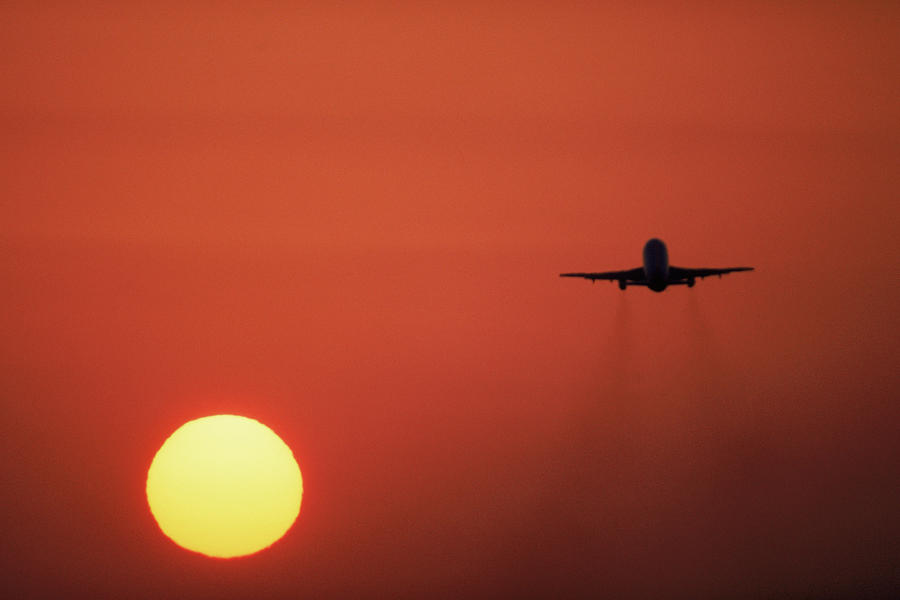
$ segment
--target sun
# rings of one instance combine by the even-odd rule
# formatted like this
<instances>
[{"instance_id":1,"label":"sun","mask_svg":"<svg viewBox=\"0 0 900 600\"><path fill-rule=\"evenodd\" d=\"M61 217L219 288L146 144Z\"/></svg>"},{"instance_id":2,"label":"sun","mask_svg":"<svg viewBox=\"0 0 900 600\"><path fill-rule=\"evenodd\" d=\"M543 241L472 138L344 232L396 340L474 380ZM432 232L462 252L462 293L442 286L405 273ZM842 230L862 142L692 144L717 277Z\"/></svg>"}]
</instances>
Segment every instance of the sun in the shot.
<instances>
[{"instance_id":1,"label":"sun","mask_svg":"<svg viewBox=\"0 0 900 600\"><path fill-rule=\"evenodd\" d=\"M271 545L287 532L299 514L303 488L301 472L291 450L274 431L256 420L236 415L214 415L190 421L181 426L165 441L156 454L148 471L146 493L150 509L163 533L181 547L212 557L231 558L252 554Z\"/></svg>"}]
</instances>

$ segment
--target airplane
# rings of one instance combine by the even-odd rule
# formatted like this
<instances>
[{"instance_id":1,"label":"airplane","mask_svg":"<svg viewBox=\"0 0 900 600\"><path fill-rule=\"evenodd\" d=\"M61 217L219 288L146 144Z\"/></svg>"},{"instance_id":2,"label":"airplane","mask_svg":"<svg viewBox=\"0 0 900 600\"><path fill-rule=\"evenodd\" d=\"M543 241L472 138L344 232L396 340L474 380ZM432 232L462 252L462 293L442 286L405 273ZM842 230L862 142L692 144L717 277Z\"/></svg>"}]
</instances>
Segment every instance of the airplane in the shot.
<instances>
[{"instance_id":1,"label":"airplane","mask_svg":"<svg viewBox=\"0 0 900 600\"><path fill-rule=\"evenodd\" d=\"M669 265L667 248L662 240L654 238L647 241L643 249L643 266L629 270L592 273L562 273L559 277L581 277L592 281L601 280L618 281L618 286L621 290L625 290L627 286L644 286L655 292L661 292L671 285L685 285L693 287L697 278L703 278L713 275L721 276L728 273L753 270L753 267L713 268L682 268Z\"/></svg>"}]
</instances>

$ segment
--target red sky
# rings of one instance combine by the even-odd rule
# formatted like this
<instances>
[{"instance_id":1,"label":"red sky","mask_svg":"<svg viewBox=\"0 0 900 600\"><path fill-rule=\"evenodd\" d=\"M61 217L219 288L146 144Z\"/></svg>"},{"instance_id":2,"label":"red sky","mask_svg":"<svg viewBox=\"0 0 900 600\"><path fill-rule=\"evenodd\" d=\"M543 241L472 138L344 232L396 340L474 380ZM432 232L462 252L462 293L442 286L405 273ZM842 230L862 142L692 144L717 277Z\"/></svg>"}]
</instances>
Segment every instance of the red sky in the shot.
<instances>
[{"instance_id":1,"label":"red sky","mask_svg":"<svg viewBox=\"0 0 900 600\"><path fill-rule=\"evenodd\" d=\"M889 2L612 4L599 8L574 3L293 5L274 2L138 6L5 4L0 10L0 174L2 466L4 588L21 597L611 597L765 597L890 595L900 590L897 373L900 246L897 241L900 143L900 10ZM294 450L306 480L302 515L288 535L265 553L237 561L212 561L178 549L159 533L142 496L147 468L163 439L186 420L223 411L251 416L274 428ZM666 239L673 264L691 267L753 265L758 270L659 293L557 278L564 271L638 267L641 245L652 235Z\"/></svg>"}]
</instances>

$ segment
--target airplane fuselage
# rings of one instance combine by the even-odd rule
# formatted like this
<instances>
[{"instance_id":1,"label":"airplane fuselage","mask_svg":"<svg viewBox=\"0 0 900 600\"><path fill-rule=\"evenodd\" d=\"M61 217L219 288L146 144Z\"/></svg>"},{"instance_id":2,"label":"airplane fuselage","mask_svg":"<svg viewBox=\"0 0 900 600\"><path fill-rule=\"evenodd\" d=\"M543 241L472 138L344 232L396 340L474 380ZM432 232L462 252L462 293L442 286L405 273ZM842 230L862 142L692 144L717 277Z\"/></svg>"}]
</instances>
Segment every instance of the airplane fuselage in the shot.
<instances>
[{"instance_id":1,"label":"airplane fuselage","mask_svg":"<svg viewBox=\"0 0 900 600\"><path fill-rule=\"evenodd\" d=\"M659 239L653 238L646 243L643 249L643 268L647 283L647 287L656 292L661 292L666 289L669 276L669 266L667 249L664 243Z\"/></svg>"}]
</instances>

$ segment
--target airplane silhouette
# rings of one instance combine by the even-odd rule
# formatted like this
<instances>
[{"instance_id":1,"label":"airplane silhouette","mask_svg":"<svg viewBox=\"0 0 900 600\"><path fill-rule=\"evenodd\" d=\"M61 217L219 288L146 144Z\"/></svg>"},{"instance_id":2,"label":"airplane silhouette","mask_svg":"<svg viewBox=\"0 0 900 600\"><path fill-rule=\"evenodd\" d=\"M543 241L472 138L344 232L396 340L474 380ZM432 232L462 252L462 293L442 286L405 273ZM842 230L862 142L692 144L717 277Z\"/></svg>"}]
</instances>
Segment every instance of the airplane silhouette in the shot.
<instances>
[{"instance_id":1,"label":"airplane silhouette","mask_svg":"<svg viewBox=\"0 0 900 600\"><path fill-rule=\"evenodd\" d=\"M713 268L682 268L669 265L666 246L661 239L654 238L646 242L643 251L643 266L629 270L592 273L561 273L560 277L581 277L592 281L599 280L617 281L620 289L625 290L627 286L644 286L656 292L662 292L670 285L686 285L690 287L694 287L696 278L703 278L713 275L721 275L733 272L754 270L752 267L738 267L717 269Z\"/></svg>"}]
</instances>

